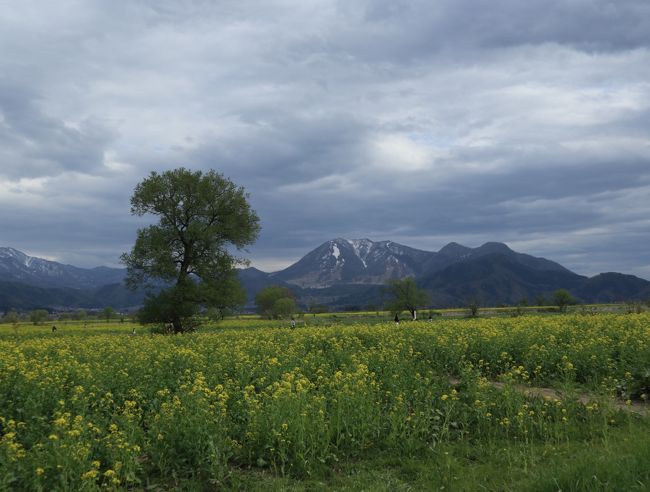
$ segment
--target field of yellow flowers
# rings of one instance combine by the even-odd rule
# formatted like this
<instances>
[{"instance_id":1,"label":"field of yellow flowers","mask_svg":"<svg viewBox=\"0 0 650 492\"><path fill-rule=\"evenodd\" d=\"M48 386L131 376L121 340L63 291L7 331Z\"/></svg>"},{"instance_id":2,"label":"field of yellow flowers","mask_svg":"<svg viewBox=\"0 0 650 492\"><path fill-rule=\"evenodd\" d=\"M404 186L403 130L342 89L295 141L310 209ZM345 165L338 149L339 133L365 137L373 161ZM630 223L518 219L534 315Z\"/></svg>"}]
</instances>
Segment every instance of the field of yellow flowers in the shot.
<instances>
[{"instance_id":1,"label":"field of yellow flowers","mask_svg":"<svg viewBox=\"0 0 650 492\"><path fill-rule=\"evenodd\" d=\"M103 329L61 328L55 333L36 327L0 326L0 490L79 490L141 488L154 484L173 484L186 477L214 487L227 486L232 470L259 470L271 475L301 478L317 475L346 460L360 460L374 452L406 457L433 452L452 442L480 443L507 442L554 444L606 435L636 419L647 423L647 418L624 410L625 403L643 403L650 391L650 314L631 315L577 315L455 320L374 325L277 327L256 320L226 322L214 331L178 336L150 335L126 325ZM540 397L516 390L523 385L562 388L565 398ZM589 400L576 397L588 391Z\"/></svg>"}]
</instances>

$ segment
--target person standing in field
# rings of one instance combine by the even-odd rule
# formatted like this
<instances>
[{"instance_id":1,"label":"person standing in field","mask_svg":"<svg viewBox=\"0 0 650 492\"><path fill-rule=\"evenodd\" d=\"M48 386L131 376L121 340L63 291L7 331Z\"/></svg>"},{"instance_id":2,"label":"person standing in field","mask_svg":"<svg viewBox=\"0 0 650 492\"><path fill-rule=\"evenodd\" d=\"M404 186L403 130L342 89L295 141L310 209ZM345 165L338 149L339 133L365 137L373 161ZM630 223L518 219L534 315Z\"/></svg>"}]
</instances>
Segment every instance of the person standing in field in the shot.
<instances>
[{"instance_id":1,"label":"person standing in field","mask_svg":"<svg viewBox=\"0 0 650 492\"><path fill-rule=\"evenodd\" d=\"M293 316L292 315L290 325L292 329L296 327L296 322Z\"/></svg>"},{"instance_id":2,"label":"person standing in field","mask_svg":"<svg viewBox=\"0 0 650 492\"><path fill-rule=\"evenodd\" d=\"M400 321L397 312L395 315L394 321L396 325L399 325Z\"/></svg>"}]
</instances>

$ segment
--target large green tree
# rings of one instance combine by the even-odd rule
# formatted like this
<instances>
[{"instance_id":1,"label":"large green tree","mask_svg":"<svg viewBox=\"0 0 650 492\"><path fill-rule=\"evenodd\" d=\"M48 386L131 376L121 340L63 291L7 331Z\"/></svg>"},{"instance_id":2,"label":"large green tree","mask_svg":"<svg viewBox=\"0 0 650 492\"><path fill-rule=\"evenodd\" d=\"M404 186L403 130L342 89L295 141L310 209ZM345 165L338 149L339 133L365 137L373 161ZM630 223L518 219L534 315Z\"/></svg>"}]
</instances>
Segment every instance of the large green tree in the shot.
<instances>
[{"instance_id":1,"label":"large green tree","mask_svg":"<svg viewBox=\"0 0 650 492\"><path fill-rule=\"evenodd\" d=\"M387 309L396 313L406 310L410 313L412 318L416 320L416 310L426 305L429 301L429 295L425 290L418 288L414 279L410 277L402 279L395 279L389 280L385 288L389 296L389 300L386 305Z\"/></svg>"},{"instance_id":2,"label":"large green tree","mask_svg":"<svg viewBox=\"0 0 650 492\"><path fill-rule=\"evenodd\" d=\"M143 181L137 185L131 198L131 213L138 216L152 214L159 218L158 223L138 230L137 239L130 253L124 253L121 258L127 269L127 285L134 289L142 285L152 285L152 279L167 286L156 295L149 296L140 315L140 322L170 323L175 333L194 330L196 316L201 306L223 308L240 304L245 300L236 278L235 266L248 263L245 259L233 255L232 250L240 251L255 240L260 229L258 216L251 207L244 189L215 171L202 172L180 168L161 173L153 172Z\"/></svg>"}]
</instances>

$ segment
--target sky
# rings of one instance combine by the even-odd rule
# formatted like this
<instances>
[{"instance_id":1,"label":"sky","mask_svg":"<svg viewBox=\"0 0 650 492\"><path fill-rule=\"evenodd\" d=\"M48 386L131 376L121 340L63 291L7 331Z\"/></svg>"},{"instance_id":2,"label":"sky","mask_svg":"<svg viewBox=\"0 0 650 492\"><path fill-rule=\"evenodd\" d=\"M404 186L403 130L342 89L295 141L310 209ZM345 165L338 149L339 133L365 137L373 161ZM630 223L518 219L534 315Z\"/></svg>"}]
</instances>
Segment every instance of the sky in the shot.
<instances>
[{"instance_id":1,"label":"sky","mask_svg":"<svg viewBox=\"0 0 650 492\"><path fill-rule=\"evenodd\" d=\"M584 276L614 270L650 279L650 3L646 0L385 0L223 0L106 0L0 1L0 245L77 266L119 266L119 254L131 250L138 228L156 219L131 217L129 199L135 186L151 173L181 167L218 171L246 189L263 227L257 242L241 254L263 271L280 270L330 238L389 240L434 252L452 240L473 248L487 241L503 241L516 251L547 257Z\"/></svg>"}]
</instances>

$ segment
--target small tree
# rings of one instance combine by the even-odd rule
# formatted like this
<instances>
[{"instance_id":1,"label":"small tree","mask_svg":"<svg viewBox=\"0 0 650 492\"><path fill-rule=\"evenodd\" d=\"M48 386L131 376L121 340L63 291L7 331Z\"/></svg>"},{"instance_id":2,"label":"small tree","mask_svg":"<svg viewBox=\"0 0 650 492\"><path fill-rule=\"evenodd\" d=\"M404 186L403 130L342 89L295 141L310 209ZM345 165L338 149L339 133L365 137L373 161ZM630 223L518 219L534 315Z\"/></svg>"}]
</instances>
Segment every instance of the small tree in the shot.
<instances>
[{"instance_id":1,"label":"small tree","mask_svg":"<svg viewBox=\"0 0 650 492\"><path fill-rule=\"evenodd\" d=\"M3 323L7 323L12 325L14 329L15 330L16 330L20 321L20 317L18 313L14 310L11 310L3 316L2 321Z\"/></svg>"},{"instance_id":2,"label":"small tree","mask_svg":"<svg viewBox=\"0 0 650 492\"><path fill-rule=\"evenodd\" d=\"M290 315L294 312L296 308L294 296L290 289L281 286L273 285L262 290L256 295L255 300L258 314L269 319L279 318L280 317Z\"/></svg>"},{"instance_id":3,"label":"small tree","mask_svg":"<svg viewBox=\"0 0 650 492\"><path fill-rule=\"evenodd\" d=\"M30 321L35 325L39 325L44 322L48 318L49 314L46 310L42 309L38 309L33 311L30 313Z\"/></svg>"},{"instance_id":4,"label":"small tree","mask_svg":"<svg viewBox=\"0 0 650 492\"><path fill-rule=\"evenodd\" d=\"M545 306L547 301L546 300L543 294L540 294L536 296L535 300L535 304L538 306Z\"/></svg>"},{"instance_id":5,"label":"small tree","mask_svg":"<svg viewBox=\"0 0 650 492\"><path fill-rule=\"evenodd\" d=\"M297 310L295 301L293 298L285 297L275 301L273 308L274 317L282 319L291 317Z\"/></svg>"},{"instance_id":6,"label":"small tree","mask_svg":"<svg viewBox=\"0 0 650 492\"><path fill-rule=\"evenodd\" d=\"M388 301L386 306L388 310L397 313L406 310L411 314L412 319L416 319L416 310L429 302L429 297L426 291L418 288L414 279L410 277L402 279L397 279L389 280L385 288L387 294L393 298Z\"/></svg>"},{"instance_id":7,"label":"small tree","mask_svg":"<svg viewBox=\"0 0 650 492\"><path fill-rule=\"evenodd\" d=\"M479 299L473 298L468 301L467 306L469 310L471 318L472 317L477 317L478 315L480 304L478 300Z\"/></svg>"},{"instance_id":8,"label":"small tree","mask_svg":"<svg viewBox=\"0 0 650 492\"><path fill-rule=\"evenodd\" d=\"M321 314L329 312L329 310L328 306L311 302L308 307L308 312L312 314L315 318L316 314Z\"/></svg>"},{"instance_id":9,"label":"small tree","mask_svg":"<svg viewBox=\"0 0 650 492\"><path fill-rule=\"evenodd\" d=\"M106 321L108 323L114 317L116 313L114 308L107 306L109 307L105 307L102 311L102 316Z\"/></svg>"},{"instance_id":10,"label":"small tree","mask_svg":"<svg viewBox=\"0 0 650 492\"><path fill-rule=\"evenodd\" d=\"M577 304L577 300L572 296L568 290L564 289L557 289L553 294L553 303L558 306L559 310L562 312L566 311L567 306Z\"/></svg>"}]
</instances>

